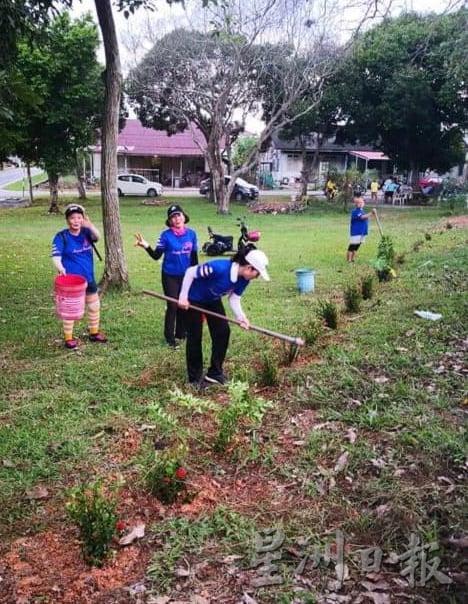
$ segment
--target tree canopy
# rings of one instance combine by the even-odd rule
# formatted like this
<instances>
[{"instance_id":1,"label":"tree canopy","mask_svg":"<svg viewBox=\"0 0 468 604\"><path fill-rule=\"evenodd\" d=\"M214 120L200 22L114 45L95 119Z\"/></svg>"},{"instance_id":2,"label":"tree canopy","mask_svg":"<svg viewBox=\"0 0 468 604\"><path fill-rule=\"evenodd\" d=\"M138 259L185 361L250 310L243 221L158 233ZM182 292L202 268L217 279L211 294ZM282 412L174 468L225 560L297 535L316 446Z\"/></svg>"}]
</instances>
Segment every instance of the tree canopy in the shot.
<instances>
[{"instance_id":1,"label":"tree canopy","mask_svg":"<svg viewBox=\"0 0 468 604\"><path fill-rule=\"evenodd\" d=\"M288 12L288 3L277 0L235 6L225 3L216 11L207 32L178 30L163 37L131 73L128 80L128 91L140 120L144 125L167 130L169 134L195 126L203 133L206 143L203 150L214 181L213 189L219 212L226 213L229 209L230 189L224 190L223 157L229 154L229 148L243 128L247 116L266 106L262 103L268 100L268 111L264 112L265 124L256 145L244 159L243 165L235 168L233 176L246 172L255 162L259 150L275 129L297 118L288 111L306 89L319 87L322 74L331 68L331 58L320 51L324 43L323 32L309 16L311 7L307 2L296 2L294 12ZM274 43L270 41L280 33L281 42Z\"/></svg>"},{"instance_id":2,"label":"tree canopy","mask_svg":"<svg viewBox=\"0 0 468 604\"><path fill-rule=\"evenodd\" d=\"M69 173L75 162L77 149L83 148L95 141L101 116L104 87L101 75L102 69L96 58L99 41L97 27L89 15L72 22L68 13L64 12L58 16L45 27L40 44L31 44L22 40L18 45L16 64L17 71L34 95L34 106L32 111L30 104L17 105L15 112L15 121L22 138L15 145L15 152L29 163L38 163L47 171L51 185L56 184L59 175Z\"/></svg>"},{"instance_id":3,"label":"tree canopy","mask_svg":"<svg viewBox=\"0 0 468 604\"><path fill-rule=\"evenodd\" d=\"M373 144L391 156L401 169L431 168L444 171L463 160L463 133L468 125L468 116L466 112L468 71L466 59L467 20L468 10L463 8L454 14L422 16L412 13L384 21L358 38L344 69L348 83L348 97L344 109L347 119L341 140ZM465 61L460 61L463 44L465 40Z\"/></svg>"}]
</instances>

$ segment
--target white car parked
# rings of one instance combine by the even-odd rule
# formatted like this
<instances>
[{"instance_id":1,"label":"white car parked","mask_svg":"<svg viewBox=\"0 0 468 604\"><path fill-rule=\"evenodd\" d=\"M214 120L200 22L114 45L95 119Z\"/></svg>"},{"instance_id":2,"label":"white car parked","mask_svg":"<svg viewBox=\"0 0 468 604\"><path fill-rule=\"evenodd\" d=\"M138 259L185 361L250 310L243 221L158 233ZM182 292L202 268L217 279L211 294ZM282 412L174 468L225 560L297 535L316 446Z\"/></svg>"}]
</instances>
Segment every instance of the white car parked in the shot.
<instances>
[{"instance_id":1,"label":"white car parked","mask_svg":"<svg viewBox=\"0 0 468 604\"><path fill-rule=\"evenodd\" d=\"M158 182L153 182L148 180L142 176L134 174L123 173L117 175L117 188L119 196L129 195L155 197L163 194L163 186Z\"/></svg>"}]
</instances>

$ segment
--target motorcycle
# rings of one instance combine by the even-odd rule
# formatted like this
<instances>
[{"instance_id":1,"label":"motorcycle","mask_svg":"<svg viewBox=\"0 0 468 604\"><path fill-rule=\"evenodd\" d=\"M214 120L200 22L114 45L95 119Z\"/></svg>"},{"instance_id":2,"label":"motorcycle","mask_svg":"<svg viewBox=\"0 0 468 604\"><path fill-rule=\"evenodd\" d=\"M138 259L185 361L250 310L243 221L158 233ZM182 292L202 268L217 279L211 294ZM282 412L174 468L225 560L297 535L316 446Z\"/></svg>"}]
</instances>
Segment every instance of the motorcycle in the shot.
<instances>
[{"instance_id":1,"label":"motorcycle","mask_svg":"<svg viewBox=\"0 0 468 604\"><path fill-rule=\"evenodd\" d=\"M207 228L210 240L204 243L202 247L202 251L209 256L215 256L222 255L225 253L234 252L234 237L232 236L219 234L213 232L212 228L209 225ZM238 251L248 246L256 247L253 244L257 242L260 238L261 234L259 231L249 231L244 219L238 218L237 223L240 229L240 235L237 242L237 251Z\"/></svg>"}]
</instances>

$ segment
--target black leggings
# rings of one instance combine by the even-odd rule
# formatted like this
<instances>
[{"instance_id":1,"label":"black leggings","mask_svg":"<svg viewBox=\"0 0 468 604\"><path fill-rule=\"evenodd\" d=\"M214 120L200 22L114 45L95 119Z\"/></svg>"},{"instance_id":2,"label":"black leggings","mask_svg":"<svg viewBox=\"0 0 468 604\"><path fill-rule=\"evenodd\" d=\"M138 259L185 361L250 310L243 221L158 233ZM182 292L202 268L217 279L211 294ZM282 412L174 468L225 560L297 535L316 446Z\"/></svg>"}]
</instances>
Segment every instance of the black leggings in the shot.
<instances>
[{"instance_id":1,"label":"black leggings","mask_svg":"<svg viewBox=\"0 0 468 604\"><path fill-rule=\"evenodd\" d=\"M183 340L186 336L185 320L186 312L179 308L176 303L171 302L167 302L164 324L164 337L169 344L175 343L175 338ZM178 299L183 279L183 275L179 276L172 275L162 272L162 286L165 295L173 298Z\"/></svg>"},{"instance_id":2,"label":"black leggings","mask_svg":"<svg viewBox=\"0 0 468 604\"><path fill-rule=\"evenodd\" d=\"M203 356L202 345L203 317L201 312L189 308L186 312L186 324L187 332L186 355L187 369L189 382L198 382L203 376ZM216 378L223 375L223 364L229 344L230 334L230 328L227 321L207 314L205 315L211 339L211 353L210 364L206 374ZM225 316L225 311L221 300L217 300L210 302L193 302L198 307L204 308Z\"/></svg>"}]
</instances>

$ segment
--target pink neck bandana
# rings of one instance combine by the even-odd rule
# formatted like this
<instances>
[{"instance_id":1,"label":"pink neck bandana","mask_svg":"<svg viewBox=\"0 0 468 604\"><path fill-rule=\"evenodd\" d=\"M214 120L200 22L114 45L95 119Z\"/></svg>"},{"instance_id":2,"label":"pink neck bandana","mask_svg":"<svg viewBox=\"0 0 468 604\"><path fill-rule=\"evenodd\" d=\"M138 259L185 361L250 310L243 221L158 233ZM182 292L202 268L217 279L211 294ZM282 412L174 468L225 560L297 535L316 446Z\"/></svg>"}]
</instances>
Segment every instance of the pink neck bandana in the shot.
<instances>
[{"instance_id":1,"label":"pink neck bandana","mask_svg":"<svg viewBox=\"0 0 468 604\"><path fill-rule=\"evenodd\" d=\"M171 227L171 229L176 236L180 236L186 233L187 228L184 224L184 226L178 229Z\"/></svg>"}]
</instances>

